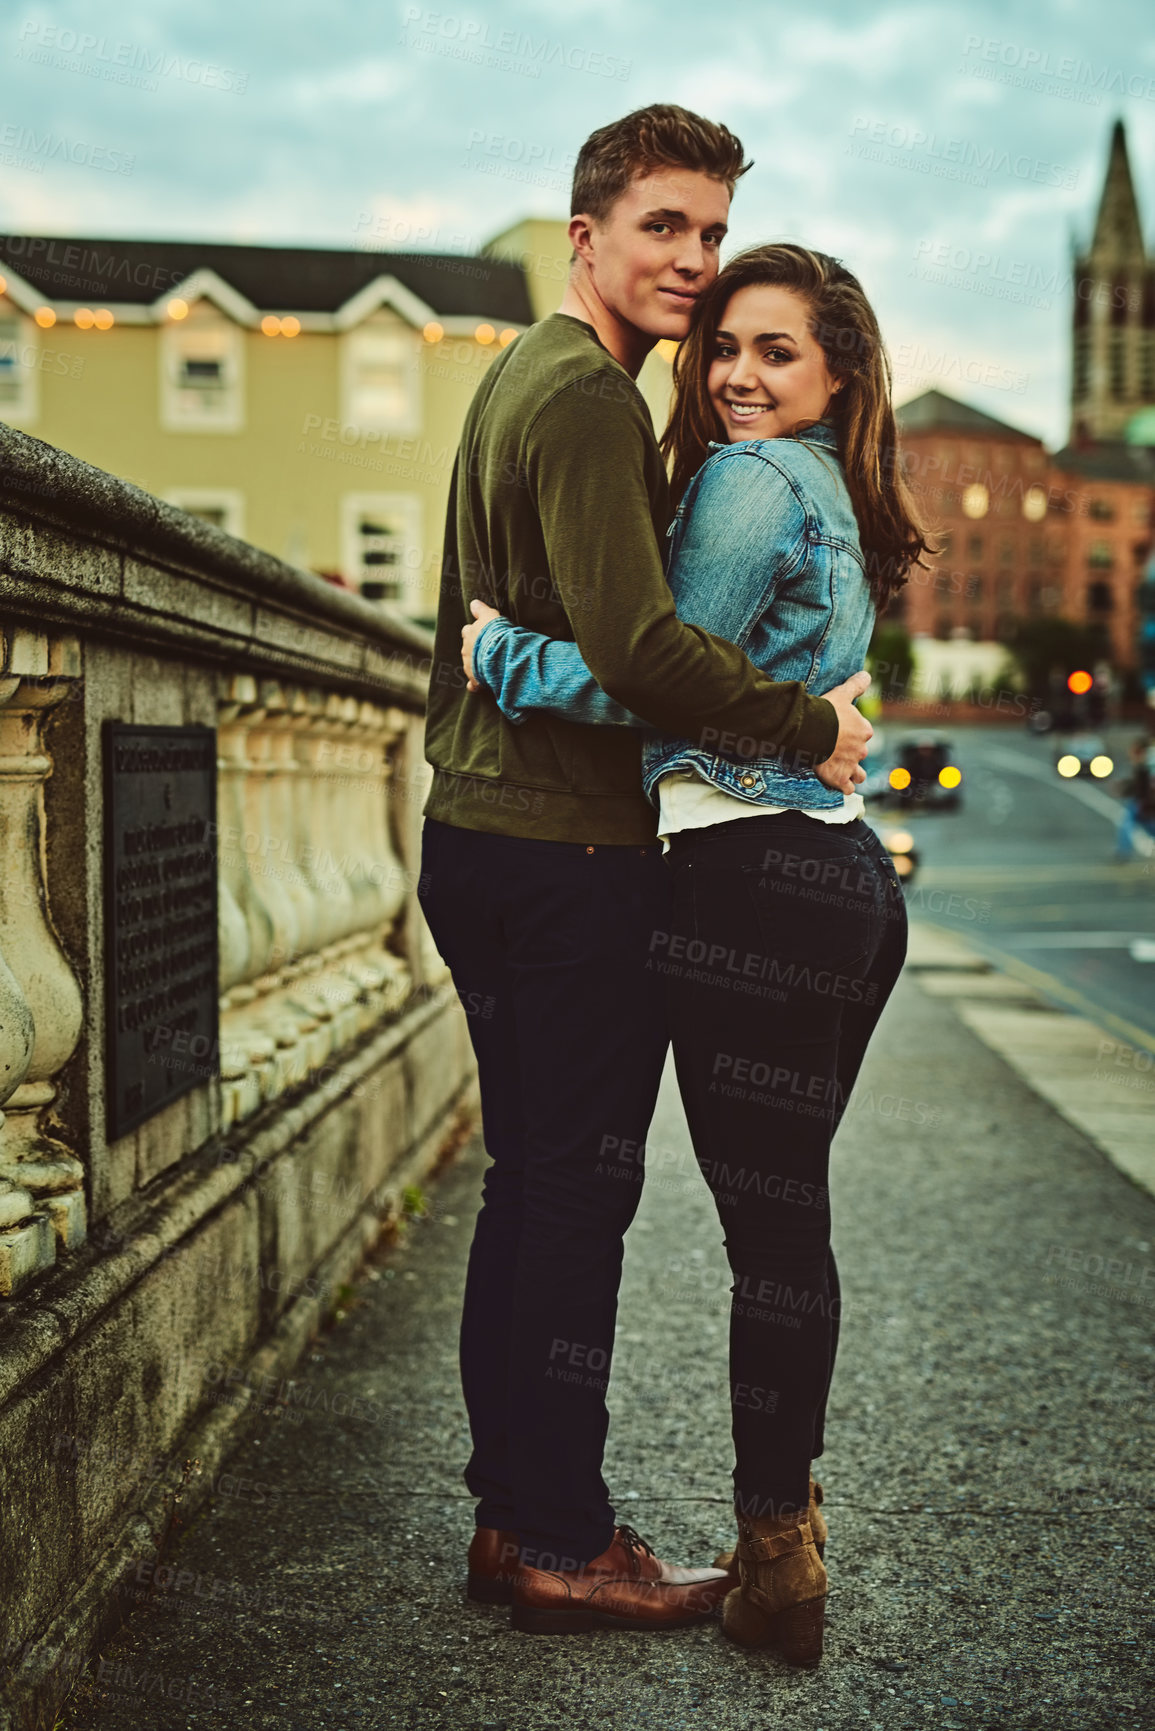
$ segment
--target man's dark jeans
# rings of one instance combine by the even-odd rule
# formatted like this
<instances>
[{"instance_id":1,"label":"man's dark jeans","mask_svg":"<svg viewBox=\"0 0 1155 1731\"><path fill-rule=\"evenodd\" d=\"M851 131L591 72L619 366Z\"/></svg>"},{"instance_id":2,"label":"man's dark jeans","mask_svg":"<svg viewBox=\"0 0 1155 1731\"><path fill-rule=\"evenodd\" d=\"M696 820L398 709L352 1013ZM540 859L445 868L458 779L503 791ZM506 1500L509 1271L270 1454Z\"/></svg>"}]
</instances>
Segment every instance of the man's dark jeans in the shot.
<instances>
[{"instance_id":1,"label":"man's dark jeans","mask_svg":"<svg viewBox=\"0 0 1155 1731\"><path fill-rule=\"evenodd\" d=\"M558 1567L590 1561L609 1545L616 1522L601 1469L608 1419L606 1404L625 1233L641 1198L642 1164L625 1176L612 1150L643 1147L654 1106L668 1040L661 978L648 964L655 932L669 931L669 877L657 843L647 847L589 846L492 835L425 821L420 902L464 1007L480 1073L484 1137L490 1159L469 1259L461 1334L461 1373L474 1446L465 1481L478 1500L477 1525L514 1530L527 1563Z\"/></svg>"}]
</instances>

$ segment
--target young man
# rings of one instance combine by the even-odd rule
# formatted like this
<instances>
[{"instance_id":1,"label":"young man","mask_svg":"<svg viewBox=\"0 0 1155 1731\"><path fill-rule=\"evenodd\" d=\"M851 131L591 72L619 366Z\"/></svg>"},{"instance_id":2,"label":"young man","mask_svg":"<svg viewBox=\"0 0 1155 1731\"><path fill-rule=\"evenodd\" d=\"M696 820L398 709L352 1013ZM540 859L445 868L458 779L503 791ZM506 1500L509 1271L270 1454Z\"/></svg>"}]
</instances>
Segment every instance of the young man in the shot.
<instances>
[{"instance_id":1,"label":"young man","mask_svg":"<svg viewBox=\"0 0 1155 1731\"><path fill-rule=\"evenodd\" d=\"M667 479L645 403L632 380L655 341L685 336L695 298L715 276L733 188L746 167L740 142L724 128L671 105L640 110L592 135L577 158L569 234L576 255L561 310L526 333L489 368L468 413L451 485L427 740L434 776L424 835L422 904L466 1010L479 1067L488 1169L470 1257L461 1334L462 1379L474 1446L465 1481L478 1500L469 1591L494 1602L511 1600L516 1627L565 1633L597 1624L653 1629L702 1619L733 1582L719 1570L681 1570L661 1562L631 1528L617 1525L600 1468L608 1421L605 1403L625 1233L640 1199L641 1158L668 1042L658 976L646 966L653 933L667 928L667 884L652 809L641 792L638 733L576 724L543 712L510 726L488 696L469 694L460 665L460 640L474 597L546 635L576 640L597 681L638 716L668 731L738 752L792 756L817 766L826 784L851 792L871 730L852 707L866 675L822 699L763 677L737 648L677 619L658 550L671 518Z\"/></svg>"}]
</instances>

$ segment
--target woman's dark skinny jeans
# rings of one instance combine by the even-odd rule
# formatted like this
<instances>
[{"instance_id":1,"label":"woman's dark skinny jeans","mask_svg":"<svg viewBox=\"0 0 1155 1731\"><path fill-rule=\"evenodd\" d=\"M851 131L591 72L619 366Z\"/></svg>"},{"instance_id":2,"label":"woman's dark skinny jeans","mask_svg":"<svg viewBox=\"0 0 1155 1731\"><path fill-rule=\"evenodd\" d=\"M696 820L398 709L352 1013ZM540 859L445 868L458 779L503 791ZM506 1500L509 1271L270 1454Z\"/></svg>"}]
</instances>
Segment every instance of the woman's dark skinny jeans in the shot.
<instances>
[{"instance_id":1,"label":"woman's dark skinny jeans","mask_svg":"<svg viewBox=\"0 0 1155 1731\"><path fill-rule=\"evenodd\" d=\"M903 894L893 863L874 831L861 820L833 826L796 812L745 818L673 836L668 862L673 874L673 921L661 967L665 976L677 1073L697 1160L716 1201L733 1278L730 1337L736 1508L749 1517L770 1517L807 1505L809 1464L822 1453L825 1410L837 1343L840 1287L830 1242L829 1147L855 1083L869 1039L899 974L906 951L907 923Z\"/></svg>"}]
</instances>

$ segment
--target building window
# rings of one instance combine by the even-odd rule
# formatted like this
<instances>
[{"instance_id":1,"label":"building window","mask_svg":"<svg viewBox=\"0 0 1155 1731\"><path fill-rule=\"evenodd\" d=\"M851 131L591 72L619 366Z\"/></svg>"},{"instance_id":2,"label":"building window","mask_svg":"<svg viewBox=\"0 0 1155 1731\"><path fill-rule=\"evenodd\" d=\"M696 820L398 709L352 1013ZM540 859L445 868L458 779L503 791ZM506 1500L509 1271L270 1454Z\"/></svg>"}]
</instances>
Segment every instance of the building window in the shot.
<instances>
[{"instance_id":1,"label":"building window","mask_svg":"<svg viewBox=\"0 0 1155 1731\"><path fill-rule=\"evenodd\" d=\"M968 537L967 544L968 556L973 559L982 559L984 545L982 534L973 534Z\"/></svg>"},{"instance_id":2,"label":"building window","mask_svg":"<svg viewBox=\"0 0 1155 1731\"><path fill-rule=\"evenodd\" d=\"M1090 544L1087 554L1087 563L1089 567L1109 570L1113 564L1113 553L1110 544L1104 541L1096 541Z\"/></svg>"},{"instance_id":3,"label":"building window","mask_svg":"<svg viewBox=\"0 0 1155 1731\"><path fill-rule=\"evenodd\" d=\"M963 491L961 499L963 514L972 519L980 519L987 514L989 507L989 492L986 486L979 482L966 487Z\"/></svg>"},{"instance_id":4,"label":"building window","mask_svg":"<svg viewBox=\"0 0 1155 1731\"><path fill-rule=\"evenodd\" d=\"M244 429L243 375L243 332L209 307L198 313L195 308L186 321L166 326L161 333L161 424L166 430L236 432Z\"/></svg>"},{"instance_id":5,"label":"building window","mask_svg":"<svg viewBox=\"0 0 1155 1731\"><path fill-rule=\"evenodd\" d=\"M1028 544L1027 550L1028 562L1033 566L1043 563L1044 555L1044 545L1039 539L1032 539Z\"/></svg>"},{"instance_id":6,"label":"building window","mask_svg":"<svg viewBox=\"0 0 1155 1731\"><path fill-rule=\"evenodd\" d=\"M0 421L27 424L36 418L39 410L38 371L39 349L33 339L34 327L31 322L14 313L4 312L0 314Z\"/></svg>"},{"instance_id":7,"label":"building window","mask_svg":"<svg viewBox=\"0 0 1155 1731\"><path fill-rule=\"evenodd\" d=\"M388 602L413 615L422 609L420 503L414 495L382 494L349 494L343 501L342 545L344 574L366 600Z\"/></svg>"},{"instance_id":8,"label":"building window","mask_svg":"<svg viewBox=\"0 0 1155 1731\"><path fill-rule=\"evenodd\" d=\"M1121 330L1113 330L1110 335L1109 358L1109 372L1110 392L1113 399L1122 400L1127 397L1124 339L1126 334Z\"/></svg>"},{"instance_id":9,"label":"building window","mask_svg":"<svg viewBox=\"0 0 1155 1731\"><path fill-rule=\"evenodd\" d=\"M1099 521L1113 521L1116 513L1114 506L1110 501L1094 497L1089 504L1089 516L1093 519Z\"/></svg>"},{"instance_id":10,"label":"building window","mask_svg":"<svg viewBox=\"0 0 1155 1731\"><path fill-rule=\"evenodd\" d=\"M1141 392L1148 403L1155 398L1155 331L1148 329L1141 336L1142 375Z\"/></svg>"},{"instance_id":11,"label":"building window","mask_svg":"<svg viewBox=\"0 0 1155 1731\"><path fill-rule=\"evenodd\" d=\"M419 339L408 328L391 319L387 324L368 321L343 337L342 376L343 395L342 420L361 430L409 435L419 432L421 423Z\"/></svg>"},{"instance_id":12,"label":"building window","mask_svg":"<svg viewBox=\"0 0 1155 1731\"><path fill-rule=\"evenodd\" d=\"M1023 516L1030 522L1038 522L1045 518L1047 511L1047 494L1044 487L1036 485L1027 489L1023 496L1022 509Z\"/></svg>"},{"instance_id":13,"label":"building window","mask_svg":"<svg viewBox=\"0 0 1155 1731\"><path fill-rule=\"evenodd\" d=\"M999 549L999 560L1000 564L1007 565L1013 562L1015 549L1012 541L1005 539L1001 541Z\"/></svg>"},{"instance_id":14,"label":"building window","mask_svg":"<svg viewBox=\"0 0 1155 1731\"><path fill-rule=\"evenodd\" d=\"M167 502L198 518L239 538L244 538L244 496L240 490L229 489L181 488L167 490L163 496Z\"/></svg>"},{"instance_id":15,"label":"building window","mask_svg":"<svg viewBox=\"0 0 1155 1731\"><path fill-rule=\"evenodd\" d=\"M1089 613L1098 614L1109 612L1113 607L1113 595L1109 583L1098 581L1087 584L1087 609Z\"/></svg>"}]
</instances>

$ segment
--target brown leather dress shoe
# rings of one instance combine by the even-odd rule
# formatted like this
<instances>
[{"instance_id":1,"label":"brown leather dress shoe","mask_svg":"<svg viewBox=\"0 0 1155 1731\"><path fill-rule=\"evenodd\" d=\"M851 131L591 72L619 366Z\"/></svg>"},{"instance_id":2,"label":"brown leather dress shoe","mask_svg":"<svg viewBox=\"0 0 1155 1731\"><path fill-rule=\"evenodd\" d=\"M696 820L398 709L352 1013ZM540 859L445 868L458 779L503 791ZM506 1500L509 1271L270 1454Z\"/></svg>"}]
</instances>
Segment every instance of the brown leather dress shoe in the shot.
<instances>
[{"instance_id":1,"label":"brown leather dress shoe","mask_svg":"<svg viewBox=\"0 0 1155 1731\"><path fill-rule=\"evenodd\" d=\"M609 1547L601 1555L579 1569L550 1571L521 1567L514 1582L511 1625L524 1632L559 1634L585 1632L601 1627L655 1631L692 1625L708 1620L734 1582L724 1571L709 1568L685 1569L662 1562L630 1526L619 1526Z\"/></svg>"},{"instance_id":2,"label":"brown leather dress shoe","mask_svg":"<svg viewBox=\"0 0 1155 1731\"><path fill-rule=\"evenodd\" d=\"M516 1534L511 1531L478 1526L469 1547L467 1564L468 1568L466 1594L469 1599L487 1604L508 1604L512 1601L514 1577L517 1571L520 1547Z\"/></svg>"}]
</instances>

